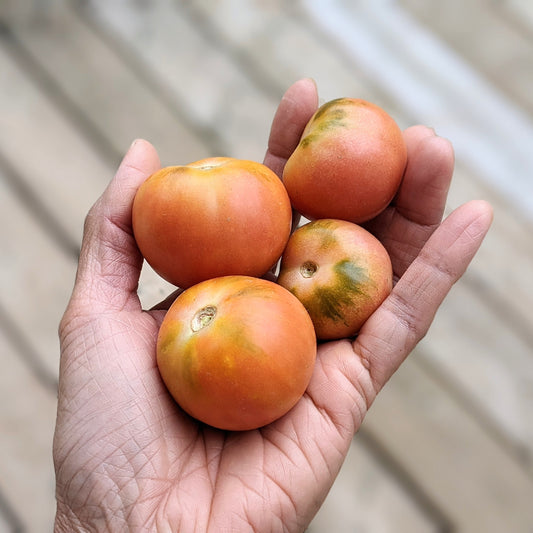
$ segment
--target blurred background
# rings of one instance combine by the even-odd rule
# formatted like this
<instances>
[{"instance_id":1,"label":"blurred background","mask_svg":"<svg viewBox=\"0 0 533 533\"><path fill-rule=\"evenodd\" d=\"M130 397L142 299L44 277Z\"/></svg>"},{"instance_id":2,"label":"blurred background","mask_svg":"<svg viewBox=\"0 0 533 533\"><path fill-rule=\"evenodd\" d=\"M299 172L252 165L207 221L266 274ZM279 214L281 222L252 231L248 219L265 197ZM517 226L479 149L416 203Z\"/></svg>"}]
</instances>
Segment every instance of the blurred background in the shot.
<instances>
[{"instance_id":1,"label":"blurred background","mask_svg":"<svg viewBox=\"0 0 533 533\"><path fill-rule=\"evenodd\" d=\"M340 476L308 531L314 533L533 532L533 4L528 0L328 0L0 0L0 389L0 531L51 532L54 514L54 480L51 450L55 418L58 365L57 326L72 288L84 216L106 185L133 139L143 136L156 146L164 164L181 164L217 154L262 161L274 111L286 87L301 77L315 78L322 102L341 96L362 97L383 106L402 126L425 123L453 142L458 160L446 212L473 198L490 200L495 208L494 226L467 274L453 289L424 340L380 395L355 439ZM139 292L146 307L160 300L170 289L146 269Z\"/></svg>"}]
</instances>

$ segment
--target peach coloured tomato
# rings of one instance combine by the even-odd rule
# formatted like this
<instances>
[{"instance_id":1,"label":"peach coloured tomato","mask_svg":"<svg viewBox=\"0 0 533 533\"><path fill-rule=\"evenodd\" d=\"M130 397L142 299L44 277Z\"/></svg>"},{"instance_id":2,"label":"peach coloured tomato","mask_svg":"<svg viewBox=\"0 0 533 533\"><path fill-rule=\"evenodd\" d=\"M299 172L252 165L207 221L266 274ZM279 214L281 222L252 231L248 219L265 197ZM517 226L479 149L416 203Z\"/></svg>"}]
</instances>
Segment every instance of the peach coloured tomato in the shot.
<instances>
[{"instance_id":1,"label":"peach coloured tomato","mask_svg":"<svg viewBox=\"0 0 533 533\"><path fill-rule=\"evenodd\" d=\"M321 106L307 124L299 144L287 162L282 176L294 209L309 219L332 218L361 223L374 217L386 208L399 188L406 165L407 153L402 132L391 116L378 106L360 99L340 98L329 102Z\"/></svg>"},{"instance_id":2,"label":"peach coloured tomato","mask_svg":"<svg viewBox=\"0 0 533 533\"><path fill-rule=\"evenodd\" d=\"M239 275L262 276L278 261L290 234L292 212L287 192L276 174L267 167L259 163L231 158L209 158L186 165L166 167L156 172L141 185L134 200L132 218L135 239L143 256L158 274L174 285L185 288L204 280L225 275Z\"/></svg>"},{"instance_id":3,"label":"peach coloured tomato","mask_svg":"<svg viewBox=\"0 0 533 533\"><path fill-rule=\"evenodd\" d=\"M336 339L354 336L368 318L389 294L392 288L392 268L389 255L379 240L362 227L346 221L330 219L321 219L309 223L297 229L290 238L282 258L278 283L295 295L303 304L312 318L318 339Z\"/></svg>"},{"instance_id":4,"label":"peach coloured tomato","mask_svg":"<svg viewBox=\"0 0 533 533\"><path fill-rule=\"evenodd\" d=\"M171 306L161 326L157 343L157 363L162 377L171 394L182 409L198 420L215 427L227 430L248 430L263 426L281 417L295 405L304 393L310 380L316 356L316 338L311 320L302 304L284 288L270 281L246 276L227 276L204 281L184 291Z\"/></svg>"}]
</instances>

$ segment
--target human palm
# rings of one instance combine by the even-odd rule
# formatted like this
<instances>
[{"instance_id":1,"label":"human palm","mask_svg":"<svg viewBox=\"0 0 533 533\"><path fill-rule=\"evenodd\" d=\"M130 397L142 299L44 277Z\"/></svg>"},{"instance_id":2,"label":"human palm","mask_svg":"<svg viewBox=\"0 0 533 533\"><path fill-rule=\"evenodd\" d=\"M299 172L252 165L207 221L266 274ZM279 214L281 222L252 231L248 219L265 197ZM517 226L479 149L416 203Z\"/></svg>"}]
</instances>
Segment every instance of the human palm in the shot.
<instances>
[{"instance_id":1,"label":"human palm","mask_svg":"<svg viewBox=\"0 0 533 533\"><path fill-rule=\"evenodd\" d=\"M244 432L224 432L196 422L178 408L165 389L155 362L155 340L165 309L143 311L136 292L142 260L131 231L131 205L136 189L160 164L154 148L145 141L137 141L128 152L115 177L87 217L79 267L73 294L60 326L61 356L58 415L54 444L58 508L56 518L56 531L303 531L321 505L342 464L353 437L377 393L426 332L441 301L475 254L491 222L491 209L484 201L465 204L440 225L453 165L451 144L421 125L405 131L409 157L404 182L392 206L367 225L383 242L391 255L396 281L392 294L367 322L356 339L320 344L314 373L304 397L286 416L261 429ZM265 163L279 174L318 102L314 84L304 79L287 90L274 119Z\"/></svg>"}]
</instances>

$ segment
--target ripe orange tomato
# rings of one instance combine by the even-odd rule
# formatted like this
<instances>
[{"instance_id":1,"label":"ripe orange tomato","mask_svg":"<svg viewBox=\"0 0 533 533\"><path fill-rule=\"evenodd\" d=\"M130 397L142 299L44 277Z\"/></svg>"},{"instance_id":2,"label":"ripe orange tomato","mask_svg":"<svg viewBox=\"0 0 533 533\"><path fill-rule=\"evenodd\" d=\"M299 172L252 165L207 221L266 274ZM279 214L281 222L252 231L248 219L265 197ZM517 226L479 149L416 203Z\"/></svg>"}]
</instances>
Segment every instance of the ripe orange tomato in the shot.
<instances>
[{"instance_id":1,"label":"ripe orange tomato","mask_svg":"<svg viewBox=\"0 0 533 533\"><path fill-rule=\"evenodd\" d=\"M252 161L216 157L201 160L187 165L166 167L156 172L141 185L134 199L132 219L135 238L142 255L157 273L172 284L184 288L210 278L234 274L262 276L278 261L290 234L292 212L287 192L276 174L264 165Z\"/></svg>"},{"instance_id":2,"label":"ripe orange tomato","mask_svg":"<svg viewBox=\"0 0 533 533\"><path fill-rule=\"evenodd\" d=\"M346 221L330 219L321 219L309 223L297 229L290 238L282 258L278 283L294 294L303 304L312 318L317 337L324 340L350 337L356 334L364 323L389 294L392 288L392 268L390 258L386 250L379 240L362 227Z\"/></svg>"},{"instance_id":3,"label":"ripe orange tomato","mask_svg":"<svg viewBox=\"0 0 533 533\"><path fill-rule=\"evenodd\" d=\"M357 223L366 221L376 216L391 202L401 182L406 165L407 157L406 147L401 130L391 116L378 106L360 99L340 98L322 105L309 121L303 133L299 144L287 162L282 176L294 208L309 219L330 218L341 219Z\"/></svg>"},{"instance_id":4,"label":"ripe orange tomato","mask_svg":"<svg viewBox=\"0 0 533 533\"><path fill-rule=\"evenodd\" d=\"M258 428L275 420L290 410L302 396L310 380L316 356L316 338L311 320L302 304L284 288L270 281L246 276L228 276L204 281L184 291L171 306L161 326L157 343L157 363L162 377L169 391L179 405L193 417L212 426L227 430L245 430Z\"/></svg>"}]
</instances>

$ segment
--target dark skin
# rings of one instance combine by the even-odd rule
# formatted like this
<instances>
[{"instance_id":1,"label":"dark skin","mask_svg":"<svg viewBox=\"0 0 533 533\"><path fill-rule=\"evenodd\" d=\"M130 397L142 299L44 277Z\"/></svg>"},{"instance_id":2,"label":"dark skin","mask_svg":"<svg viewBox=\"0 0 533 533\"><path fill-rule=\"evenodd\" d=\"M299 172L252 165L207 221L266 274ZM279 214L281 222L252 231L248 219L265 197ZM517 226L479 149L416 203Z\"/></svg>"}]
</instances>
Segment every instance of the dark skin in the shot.
<instances>
[{"instance_id":1,"label":"dark skin","mask_svg":"<svg viewBox=\"0 0 533 533\"><path fill-rule=\"evenodd\" d=\"M354 342L348 339L320 344L314 375L303 398L286 416L259 430L233 433L216 430L196 422L181 411L171 399L160 378L155 361L155 340L165 309L143 310L136 292L142 261L131 230L131 205L138 186L161 165L154 147L140 139L131 146L111 183L87 216L78 272L72 297L60 325L61 357L58 412L54 448L57 488L56 531L178 531L182 532L259 531L301 532L306 528L324 500L339 471L353 437L379 391L427 331L441 302L475 255L492 221L492 210L486 202L472 201L462 206L441 222L454 162L452 146L427 127L416 126L404 131L408 149L408 164L403 184L390 208L366 225L385 245L392 258L396 283L391 295L369 319ZM296 146L304 126L318 106L316 87L310 80L301 80L287 90L274 117L265 163L281 176L284 164Z\"/></svg>"}]
</instances>

